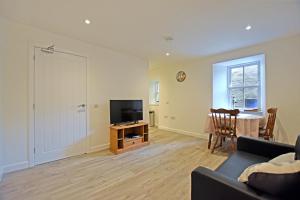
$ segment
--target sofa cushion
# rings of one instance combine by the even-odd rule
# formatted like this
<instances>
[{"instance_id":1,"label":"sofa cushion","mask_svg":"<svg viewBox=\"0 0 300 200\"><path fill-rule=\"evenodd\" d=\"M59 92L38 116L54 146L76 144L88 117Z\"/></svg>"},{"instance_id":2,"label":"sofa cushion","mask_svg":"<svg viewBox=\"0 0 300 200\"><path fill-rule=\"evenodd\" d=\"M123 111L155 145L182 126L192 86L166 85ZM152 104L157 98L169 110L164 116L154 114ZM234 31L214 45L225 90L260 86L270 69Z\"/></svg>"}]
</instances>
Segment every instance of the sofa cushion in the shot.
<instances>
[{"instance_id":1,"label":"sofa cushion","mask_svg":"<svg viewBox=\"0 0 300 200\"><path fill-rule=\"evenodd\" d=\"M257 177L263 174L265 175L262 176L268 177L264 174L269 174L272 178L273 175L283 175L288 174L299 173L300 171L300 161L298 160L294 160L291 162L285 162L279 163L269 162L265 162L252 165L245 169L241 175L239 176L238 181L243 182L248 182L250 178L250 176L257 174L258 174Z\"/></svg>"},{"instance_id":2,"label":"sofa cushion","mask_svg":"<svg viewBox=\"0 0 300 200\"><path fill-rule=\"evenodd\" d=\"M269 161L269 158L268 158L261 156L256 155L241 151L236 151L238 152L233 153L220 167L215 170L217 171L223 174L223 175L236 180L245 169L249 166L255 164Z\"/></svg>"},{"instance_id":3,"label":"sofa cushion","mask_svg":"<svg viewBox=\"0 0 300 200\"><path fill-rule=\"evenodd\" d=\"M295 160L300 160L300 135L298 135L298 136L295 147Z\"/></svg>"},{"instance_id":4,"label":"sofa cushion","mask_svg":"<svg viewBox=\"0 0 300 200\"><path fill-rule=\"evenodd\" d=\"M274 158L269 161L269 163L278 164L280 164L284 162L293 162L295 159L295 153L285 153L287 154L283 154Z\"/></svg>"},{"instance_id":5,"label":"sofa cushion","mask_svg":"<svg viewBox=\"0 0 300 200\"><path fill-rule=\"evenodd\" d=\"M294 173L280 174L258 173L254 173L250 175L247 184L248 185L253 188L258 190L259 191L269 194L273 196L278 196L283 198L281 199L288 199L290 200L299 199L299 194L300 176L300 172L296 172ZM273 184L268 184L268 183L272 183Z\"/></svg>"},{"instance_id":6,"label":"sofa cushion","mask_svg":"<svg viewBox=\"0 0 300 200\"><path fill-rule=\"evenodd\" d=\"M265 192L272 195L286 197L296 193L299 188L300 182L300 160L293 160L288 162L276 163L271 162L261 163L250 166L246 169L244 171L239 178L239 182L246 182L250 186L260 191Z\"/></svg>"}]
</instances>

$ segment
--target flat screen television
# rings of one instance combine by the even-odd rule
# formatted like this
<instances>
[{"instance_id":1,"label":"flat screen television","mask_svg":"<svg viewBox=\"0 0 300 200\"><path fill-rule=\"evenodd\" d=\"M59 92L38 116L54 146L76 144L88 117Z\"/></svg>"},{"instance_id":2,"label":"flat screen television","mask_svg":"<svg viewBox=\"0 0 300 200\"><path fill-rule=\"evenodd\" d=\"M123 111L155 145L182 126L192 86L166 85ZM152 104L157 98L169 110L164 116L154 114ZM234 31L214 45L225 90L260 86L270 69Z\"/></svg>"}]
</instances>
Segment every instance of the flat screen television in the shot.
<instances>
[{"instance_id":1,"label":"flat screen television","mask_svg":"<svg viewBox=\"0 0 300 200\"><path fill-rule=\"evenodd\" d=\"M128 123L132 122L136 123L140 120L143 120L143 101L141 100L110 100L110 123L115 125L117 124Z\"/></svg>"}]
</instances>

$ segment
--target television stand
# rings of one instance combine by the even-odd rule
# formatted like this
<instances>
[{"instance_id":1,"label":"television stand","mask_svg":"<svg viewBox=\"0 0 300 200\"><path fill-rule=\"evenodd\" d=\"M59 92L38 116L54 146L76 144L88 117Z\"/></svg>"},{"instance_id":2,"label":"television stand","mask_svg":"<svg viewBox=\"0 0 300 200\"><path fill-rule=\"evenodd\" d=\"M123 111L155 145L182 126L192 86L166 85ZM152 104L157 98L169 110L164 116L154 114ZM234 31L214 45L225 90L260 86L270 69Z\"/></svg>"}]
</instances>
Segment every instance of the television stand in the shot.
<instances>
[{"instance_id":1,"label":"television stand","mask_svg":"<svg viewBox=\"0 0 300 200\"><path fill-rule=\"evenodd\" d=\"M130 122L126 123L114 124L114 126L125 126L132 125L140 123L138 121L136 122Z\"/></svg>"},{"instance_id":2,"label":"television stand","mask_svg":"<svg viewBox=\"0 0 300 200\"><path fill-rule=\"evenodd\" d=\"M138 122L140 123L136 123L128 125L114 125L110 127L110 149L113 153L117 154L142 147L149 144L149 133L148 124L143 122Z\"/></svg>"}]
</instances>

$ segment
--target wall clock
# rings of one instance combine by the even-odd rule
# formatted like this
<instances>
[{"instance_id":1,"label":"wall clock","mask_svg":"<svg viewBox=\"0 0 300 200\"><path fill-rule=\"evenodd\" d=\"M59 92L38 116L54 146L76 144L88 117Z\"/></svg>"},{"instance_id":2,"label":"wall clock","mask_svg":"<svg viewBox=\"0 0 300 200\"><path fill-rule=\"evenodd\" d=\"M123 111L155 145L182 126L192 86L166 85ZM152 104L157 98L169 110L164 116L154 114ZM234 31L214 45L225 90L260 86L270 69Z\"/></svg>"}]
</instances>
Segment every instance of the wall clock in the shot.
<instances>
[{"instance_id":1,"label":"wall clock","mask_svg":"<svg viewBox=\"0 0 300 200\"><path fill-rule=\"evenodd\" d=\"M179 71L176 76L177 81L179 82L183 82L184 81L186 77L186 73L183 71Z\"/></svg>"}]
</instances>

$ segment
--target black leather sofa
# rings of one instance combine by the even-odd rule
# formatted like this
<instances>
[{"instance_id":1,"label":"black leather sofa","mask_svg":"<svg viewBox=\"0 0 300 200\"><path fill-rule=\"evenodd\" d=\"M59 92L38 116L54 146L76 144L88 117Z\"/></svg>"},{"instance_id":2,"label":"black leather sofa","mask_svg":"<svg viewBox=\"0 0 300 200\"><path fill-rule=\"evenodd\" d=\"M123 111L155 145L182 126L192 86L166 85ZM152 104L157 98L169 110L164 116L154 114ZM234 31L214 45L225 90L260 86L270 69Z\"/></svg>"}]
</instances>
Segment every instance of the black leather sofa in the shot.
<instances>
[{"instance_id":1,"label":"black leather sofa","mask_svg":"<svg viewBox=\"0 0 300 200\"><path fill-rule=\"evenodd\" d=\"M257 163L266 162L273 158L285 153L292 152L300 148L300 143L295 149L295 146L284 144L246 137L239 137L237 140L237 151L230 156L221 166L214 171L203 167L199 167L192 172L191 177L192 181L191 196L191 200L267 200L277 200L281 198L257 191L244 183L238 182L239 175L249 166Z\"/></svg>"}]
</instances>

